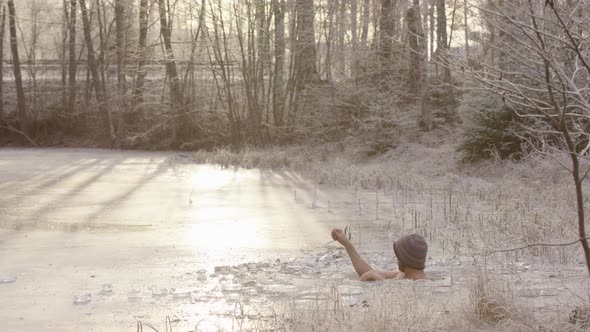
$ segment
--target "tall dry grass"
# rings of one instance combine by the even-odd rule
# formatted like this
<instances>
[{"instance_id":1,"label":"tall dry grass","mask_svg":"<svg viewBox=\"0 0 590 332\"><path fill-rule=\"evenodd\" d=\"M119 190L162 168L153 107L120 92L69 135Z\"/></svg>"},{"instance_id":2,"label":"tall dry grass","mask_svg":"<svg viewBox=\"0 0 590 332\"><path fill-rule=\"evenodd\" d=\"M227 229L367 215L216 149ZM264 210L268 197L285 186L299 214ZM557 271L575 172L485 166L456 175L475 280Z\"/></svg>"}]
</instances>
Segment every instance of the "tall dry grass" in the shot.
<instances>
[{"instance_id":1,"label":"tall dry grass","mask_svg":"<svg viewBox=\"0 0 590 332\"><path fill-rule=\"evenodd\" d=\"M216 164L226 167L259 168L277 170L281 169L297 172L313 184L334 188L365 193L366 206L375 206L375 192L381 193L377 199L394 203L382 204L384 210L377 213L394 225L411 225L414 229L440 245L444 251L457 255L488 255L492 258L513 261L528 257L548 262L565 264L577 262L581 259L581 250L576 246L539 246L535 244L568 242L577 238L575 198L567 173L557 164L537 156L530 156L520 164L504 163L500 164L490 163L477 165L477 174L471 175L474 171L468 168L436 177L422 175L419 169L409 167L404 162L388 161L358 162L338 145L328 145L314 149L303 147L272 148L264 150L247 148L237 152L226 149L219 149L213 152L195 152L195 160L200 163ZM527 249L491 254L495 250L523 246L532 245ZM425 162L424 167L430 166Z\"/></svg>"},{"instance_id":2,"label":"tall dry grass","mask_svg":"<svg viewBox=\"0 0 590 332\"><path fill-rule=\"evenodd\" d=\"M483 266L531 261L541 264L577 264L583 260L580 246L539 246L535 244L568 242L577 238L575 199L568 172L557 163L539 155L528 155L522 162L488 162L470 167L457 166L457 171L435 176L414 167L421 162L394 159L375 159L369 162L359 162L352 151L343 151L338 144L311 149L304 147L274 148L267 150L246 149L240 152L221 150L212 153L198 152L195 157L197 161L246 168L286 169L297 172L314 184L353 191L366 206L375 206L373 196L388 201L379 213L396 232L411 230L427 236L432 247L438 249L438 253L472 258L474 262ZM328 301L309 304L293 303L284 308L281 320L288 331L389 331L408 330L417 331L446 330L469 331L507 330L512 331L578 331L585 327L583 320L568 322L567 312L537 312L517 296L510 282L497 278L492 270L472 270L470 276L472 281L468 289L453 289L442 295L416 291L416 287L404 287L384 285L376 292L367 297L368 307L348 305L337 293ZM566 155L552 157L567 163ZM519 250L505 250L515 247L527 247ZM427 155L423 167L429 167Z\"/></svg>"}]
</instances>

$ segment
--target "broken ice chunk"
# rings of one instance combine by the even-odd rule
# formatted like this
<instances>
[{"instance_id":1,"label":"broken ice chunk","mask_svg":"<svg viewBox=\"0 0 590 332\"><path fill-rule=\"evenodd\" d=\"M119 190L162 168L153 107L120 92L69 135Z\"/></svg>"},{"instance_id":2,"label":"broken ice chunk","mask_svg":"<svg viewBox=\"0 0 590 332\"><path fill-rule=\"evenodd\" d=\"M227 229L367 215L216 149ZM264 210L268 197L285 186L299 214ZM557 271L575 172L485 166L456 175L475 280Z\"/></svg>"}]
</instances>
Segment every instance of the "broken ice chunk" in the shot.
<instances>
[{"instance_id":1,"label":"broken ice chunk","mask_svg":"<svg viewBox=\"0 0 590 332\"><path fill-rule=\"evenodd\" d=\"M229 273L231 269L230 266L217 266L214 268L214 272L217 274L227 274Z\"/></svg>"},{"instance_id":2,"label":"broken ice chunk","mask_svg":"<svg viewBox=\"0 0 590 332\"><path fill-rule=\"evenodd\" d=\"M141 300L141 292L137 290L133 290L128 293L128 301L131 302L136 302Z\"/></svg>"},{"instance_id":3,"label":"broken ice chunk","mask_svg":"<svg viewBox=\"0 0 590 332\"><path fill-rule=\"evenodd\" d=\"M112 285L110 284L103 284L99 293L102 295L109 295L113 293Z\"/></svg>"},{"instance_id":4,"label":"broken ice chunk","mask_svg":"<svg viewBox=\"0 0 590 332\"><path fill-rule=\"evenodd\" d=\"M152 297L162 297L167 295L168 293L167 289L165 288L152 288Z\"/></svg>"},{"instance_id":5,"label":"broken ice chunk","mask_svg":"<svg viewBox=\"0 0 590 332\"><path fill-rule=\"evenodd\" d=\"M191 295L191 291L193 290L187 289L177 289L179 290L174 290L172 293L173 299L180 299L189 298Z\"/></svg>"},{"instance_id":6,"label":"broken ice chunk","mask_svg":"<svg viewBox=\"0 0 590 332\"><path fill-rule=\"evenodd\" d=\"M80 295L74 296L74 300L73 303L77 305L82 304L86 304L90 302L91 302L91 295L89 294L84 294Z\"/></svg>"},{"instance_id":7,"label":"broken ice chunk","mask_svg":"<svg viewBox=\"0 0 590 332\"><path fill-rule=\"evenodd\" d=\"M0 276L0 284L5 283L12 283L16 281L17 279L17 277L13 276Z\"/></svg>"}]
</instances>

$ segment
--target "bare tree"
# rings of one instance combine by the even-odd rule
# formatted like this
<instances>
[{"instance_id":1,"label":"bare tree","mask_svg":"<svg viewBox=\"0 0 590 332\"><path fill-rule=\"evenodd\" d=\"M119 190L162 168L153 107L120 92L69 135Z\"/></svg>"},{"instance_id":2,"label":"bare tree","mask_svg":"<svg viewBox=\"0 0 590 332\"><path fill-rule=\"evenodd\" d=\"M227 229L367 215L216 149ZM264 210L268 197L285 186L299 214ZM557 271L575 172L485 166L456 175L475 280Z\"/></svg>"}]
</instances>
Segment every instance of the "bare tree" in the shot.
<instances>
[{"instance_id":1,"label":"bare tree","mask_svg":"<svg viewBox=\"0 0 590 332\"><path fill-rule=\"evenodd\" d=\"M126 91L125 62L125 56L126 58L125 49L125 43L124 36L126 31L125 14L125 7L122 0L115 0L114 7L115 5L115 18L116 40L117 68L117 76L118 92L120 96L125 95Z\"/></svg>"},{"instance_id":2,"label":"bare tree","mask_svg":"<svg viewBox=\"0 0 590 332\"><path fill-rule=\"evenodd\" d=\"M30 125L26 109L24 89L23 88L17 39L17 33L16 12L13 0L8 0L7 4L8 6L9 18L10 40L13 62L13 68L15 79L17 98L17 111L19 122L20 130L27 134L30 134Z\"/></svg>"},{"instance_id":3,"label":"bare tree","mask_svg":"<svg viewBox=\"0 0 590 332\"><path fill-rule=\"evenodd\" d=\"M170 11L165 0L157 0L159 9L160 33L164 41L165 53L166 74L169 80L170 92L170 103L174 113L178 113L182 112L183 106L183 99L181 87L173 51L171 38L172 32L172 21L170 16ZM173 135L173 139L176 140L177 136L176 124L172 123Z\"/></svg>"},{"instance_id":4,"label":"bare tree","mask_svg":"<svg viewBox=\"0 0 590 332\"><path fill-rule=\"evenodd\" d=\"M335 31L334 22L335 12L337 8L338 2L337 0L327 0L327 18L328 19L324 20L323 26L325 42L326 54L324 58L324 71L326 75L326 80L332 82L332 62L334 50L333 49L333 42Z\"/></svg>"},{"instance_id":5,"label":"bare tree","mask_svg":"<svg viewBox=\"0 0 590 332\"><path fill-rule=\"evenodd\" d=\"M410 7L406 13L406 22L408 29L408 41L410 53L409 54L409 85L412 92L416 94L420 92L421 86L421 66L420 57L419 40L417 20L416 14L414 8Z\"/></svg>"},{"instance_id":6,"label":"bare tree","mask_svg":"<svg viewBox=\"0 0 590 332\"><path fill-rule=\"evenodd\" d=\"M392 49L395 24L393 10L396 0L382 0L381 3L380 19L379 40L378 51L380 62L381 71L384 78L390 77L393 69L391 62L392 60Z\"/></svg>"},{"instance_id":7,"label":"bare tree","mask_svg":"<svg viewBox=\"0 0 590 332\"><path fill-rule=\"evenodd\" d=\"M463 3L464 9L464 23L465 43L465 54L467 61L468 63L470 58L469 41L469 35L468 14L468 4L467 0L464 0L464 5Z\"/></svg>"},{"instance_id":8,"label":"bare tree","mask_svg":"<svg viewBox=\"0 0 590 332\"><path fill-rule=\"evenodd\" d=\"M246 16L251 17L252 5L249 1L244 4L245 8L241 7L235 2L233 8L236 31L236 35L239 47L239 67L242 78L242 88L245 95L245 108L247 112L245 117L249 138L255 143L260 143L262 139L260 127L262 118L261 110L263 106L261 103L264 98L259 98L264 96L264 81L262 76L264 71L263 56L261 52L264 47L264 7L259 0L254 3L254 20L247 20L245 23L241 18L241 12L246 11Z\"/></svg>"},{"instance_id":9,"label":"bare tree","mask_svg":"<svg viewBox=\"0 0 590 332\"><path fill-rule=\"evenodd\" d=\"M229 39L221 1L217 0L214 7L214 2L210 0L212 33L206 29L205 31L209 40L210 49L208 49L209 61L215 65L210 67L216 86L217 95L219 100L225 109L229 122L231 142L234 146L239 146L242 142L242 116L240 112L240 108L237 102L234 80L233 59L229 49Z\"/></svg>"},{"instance_id":10,"label":"bare tree","mask_svg":"<svg viewBox=\"0 0 590 332\"><path fill-rule=\"evenodd\" d=\"M361 46L364 50L366 48L368 39L369 24L370 18L370 0L363 0L363 4L362 25L361 42Z\"/></svg>"},{"instance_id":11,"label":"bare tree","mask_svg":"<svg viewBox=\"0 0 590 332\"><path fill-rule=\"evenodd\" d=\"M444 85L448 100L447 119L450 123L454 123L456 116L455 114L456 104L452 82L451 70L448 59L449 60L447 34L447 28L446 11L445 0L437 0L437 51L438 59L442 62L443 70L443 76L442 81Z\"/></svg>"},{"instance_id":12,"label":"bare tree","mask_svg":"<svg viewBox=\"0 0 590 332\"><path fill-rule=\"evenodd\" d=\"M2 16L0 22L0 119L2 119L4 111L4 101L3 84L4 78L3 80L4 58L4 49L5 29L6 11L4 6L2 2L0 2L2 5Z\"/></svg>"},{"instance_id":13,"label":"bare tree","mask_svg":"<svg viewBox=\"0 0 590 332\"><path fill-rule=\"evenodd\" d=\"M70 0L70 12L68 26L69 24L69 53L68 76L68 85L69 89L68 104L68 110L73 113L74 107L76 100L77 87L76 86L77 59L76 50L76 40L77 2L76 0Z\"/></svg>"},{"instance_id":14,"label":"bare tree","mask_svg":"<svg viewBox=\"0 0 590 332\"><path fill-rule=\"evenodd\" d=\"M38 1L32 1L28 7L30 15L28 19L30 27L27 43L23 43L24 45L25 55L27 56L26 67L30 89L29 105L29 112L36 112L45 105L43 100L40 97L39 90L39 86L37 78L38 70L38 55L39 43L41 35L41 28L39 22L40 14L41 16L45 9Z\"/></svg>"},{"instance_id":15,"label":"bare tree","mask_svg":"<svg viewBox=\"0 0 590 332\"><path fill-rule=\"evenodd\" d=\"M414 89L414 93L419 93L421 102L420 105L422 117L421 124L426 131L431 130L433 126L430 90L430 86L428 77L427 58L428 47L427 42L424 37L425 35L421 21L420 12L420 5L419 0L413 0L413 5L407 11L406 17L408 28L408 36L410 47L410 61L411 65L410 70L410 84Z\"/></svg>"},{"instance_id":16,"label":"bare tree","mask_svg":"<svg viewBox=\"0 0 590 332\"><path fill-rule=\"evenodd\" d=\"M346 42L345 40L346 28L347 0L341 0L338 2L339 12L336 17L337 25L337 51L334 55L336 59L335 60L335 64L337 69L337 73L339 77L346 76L346 61L345 57L346 51Z\"/></svg>"},{"instance_id":17,"label":"bare tree","mask_svg":"<svg viewBox=\"0 0 590 332\"><path fill-rule=\"evenodd\" d=\"M295 38L295 42L293 50L292 69L288 85L289 97L289 123L292 127L296 115L300 100L301 93L309 83L319 79L317 70L316 61L315 33L314 22L314 0L297 0L295 8L296 15Z\"/></svg>"},{"instance_id":18,"label":"bare tree","mask_svg":"<svg viewBox=\"0 0 590 332\"><path fill-rule=\"evenodd\" d=\"M79 0L79 3L82 16L84 36L87 49L87 55L88 69L91 73L92 77L92 85L94 89L97 103L100 111L104 114L106 126L109 130L110 137L113 141L116 138L110 109L107 103L107 98L105 92L104 87L101 83L95 56L93 42L91 34L91 29L90 22L85 0Z\"/></svg>"},{"instance_id":19,"label":"bare tree","mask_svg":"<svg viewBox=\"0 0 590 332\"><path fill-rule=\"evenodd\" d=\"M353 79L356 79L359 65L358 60L358 56L357 52L358 52L357 46L358 42L357 31L357 18L358 14L357 9L357 0L350 0L350 6L351 28L350 26L351 34L351 61L350 59L351 67L351 75Z\"/></svg>"},{"instance_id":20,"label":"bare tree","mask_svg":"<svg viewBox=\"0 0 590 332\"><path fill-rule=\"evenodd\" d=\"M207 1L205 0L201 0L199 13L198 14L198 21L196 31L191 31L191 48L189 61L187 71L186 69L185 75L182 86L183 86L183 94L186 98L186 104L192 104L194 101L194 93L195 95L194 87L195 65L196 58L197 54L197 49L201 38L202 32L206 27L205 22L206 5ZM190 8L191 14L191 18L194 10ZM186 91L188 91L189 88L191 92L187 95ZM189 75L191 79L189 83Z\"/></svg>"},{"instance_id":21,"label":"bare tree","mask_svg":"<svg viewBox=\"0 0 590 332\"><path fill-rule=\"evenodd\" d=\"M99 39L96 64L100 77L99 81L102 86L102 90L106 97L108 95L107 82L107 69L110 63L110 58L107 53L108 45L108 27L106 13L106 4L105 0L96 0L94 8L96 12L96 21L98 24L98 39Z\"/></svg>"},{"instance_id":22,"label":"bare tree","mask_svg":"<svg viewBox=\"0 0 590 332\"><path fill-rule=\"evenodd\" d=\"M506 108L525 121L525 127L529 135L533 137L530 141L532 147L538 147L543 154L547 151L565 151L571 160L571 165L561 164L571 172L576 197L577 217L577 242L581 244L589 273L590 273L590 249L586 237L583 182L590 171L588 164L588 154L590 150L590 92L587 85L590 80L590 60L588 32L590 28L590 22L585 18L590 11L590 6L586 0L572 0L569 4L553 1L538 2L531 0L490 2L482 10L489 25L500 32L504 36L493 46L502 50L502 61L486 63L485 70L470 69L467 73L484 88L500 95Z\"/></svg>"},{"instance_id":23,"label":"bare tree","mask_svg":"<svg viewBox=\"0 0 590 332\"><path fill-rule=\"evenodd\" d=\"M69 21L68 0L63 0L63 13L62 34L62 38L60 48L61 48L61 52L60 56L62 72L61 71L62 81L62 85L61 89L62 95L62 108L64 111L67 107L67 64L66 60L67 52L68 27Z\"/></svg>"},{"instance_id":24,"label":"bare tree","mask_svg":"<svg viewBox=\"0 0 590 332\"><path fill-rule=\"evenodd\" d=\"M273 0L272 5L274 12L275 26L275 62L274 71L273 94L273 114L274 122L277 127L283 126L284 114L284 102L285 98L284 91L284 73L285 51L286 44L285 41L285 15L286 7L285 0Z\"/></svg>"},{"instance_id":25,"label":"bare tree","mask_svg":"<svg viewBox=\"0 0 590 332\"><path fill-rule=\"evenodd\" d=\"M145 76L146 54L146 44L148 29L148 0L140 0L139 9L139 35L137 52L138 62L135 77L134 98L136 103L140 105L143 103L144 84Z\"/></svg>"},{"instance_id":26,"label":"bare tree","mask_svg":"<svg viewBox=\"0 0 590 332\"><path fill-rule=\"evenodd\" d=\"M430 38L429 39L431 61L434 57L434 55L435 49L434 51L435 37L435 26L437 26L434 13L435 13L436 1L438 0L427 0L430 4L430 8L428 14L428 18L424 18L425 20L428 19L430 20L429 29Z\"/></svg>"},{"instance_id":27,"label":"bare tree","mask_svg":"<svg viewBox=\"0 0 590 332\"><path fill-rule=\"evenodd\" d=\"M300 91L304 89L307 83L317 79L316 56L315 40L314 17L314 0L297 0L296 5L297 22L296 27L296 42L294 50L295 63L294 64L294 75L293 79L294 83L295 91Z\"/></svg>"}]
</instances>

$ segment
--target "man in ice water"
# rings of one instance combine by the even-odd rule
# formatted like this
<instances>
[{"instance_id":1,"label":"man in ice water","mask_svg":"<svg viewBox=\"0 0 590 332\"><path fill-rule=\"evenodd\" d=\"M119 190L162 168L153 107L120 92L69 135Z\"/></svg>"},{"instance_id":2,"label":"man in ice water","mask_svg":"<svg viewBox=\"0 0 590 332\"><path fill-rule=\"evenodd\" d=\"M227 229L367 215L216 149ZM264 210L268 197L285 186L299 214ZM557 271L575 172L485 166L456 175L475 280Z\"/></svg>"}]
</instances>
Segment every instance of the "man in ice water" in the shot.
<instances>
[{"instance_id":1,"label":"man in ice water","mask_svg":"<svg viewBox=\"0 0 590 332\"><path fill-rule=\"evenodd\" d=\"M426 242L423 237L417 234L406 235L393 243L393 248L397 259L399 271L382 271L373 269L358 253L344 232L340 229L333 229L331 233L333 240L337 241L344 246L350 258L355 270L359 276L361 281L372 281L388 279L407 279L414 280L429 279L424 272L425 262L428 248Z\"/></svg>"}]
</instances>

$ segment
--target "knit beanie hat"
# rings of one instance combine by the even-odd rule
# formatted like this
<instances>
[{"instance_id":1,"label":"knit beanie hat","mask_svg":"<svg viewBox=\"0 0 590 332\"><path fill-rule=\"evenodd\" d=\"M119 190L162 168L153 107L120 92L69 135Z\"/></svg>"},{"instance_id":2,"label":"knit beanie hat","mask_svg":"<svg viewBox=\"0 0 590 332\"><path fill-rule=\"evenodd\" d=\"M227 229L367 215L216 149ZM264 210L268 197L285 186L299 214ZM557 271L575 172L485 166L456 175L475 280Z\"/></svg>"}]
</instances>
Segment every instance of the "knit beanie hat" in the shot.
<instances>
[{"instance_id":1,"label":"knit beanie hat","mask_svg":"<svg viewBox=\"0 0 590 332\"><path fill-rule=\"evenodd\" d=\"M416 269L421 270L425 268L425 263L428 247L426 242L423 237L417 234L410 234L412 235L407 235L394 242L394 251L397 258L407 266Z\"/></svg>"}]
</instances>

